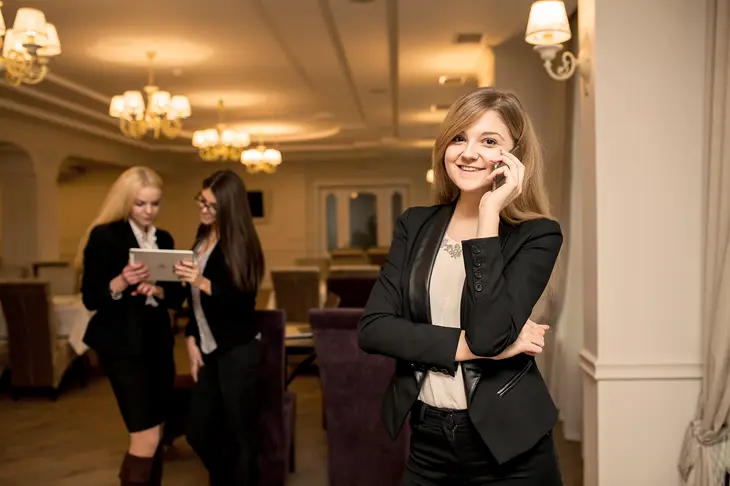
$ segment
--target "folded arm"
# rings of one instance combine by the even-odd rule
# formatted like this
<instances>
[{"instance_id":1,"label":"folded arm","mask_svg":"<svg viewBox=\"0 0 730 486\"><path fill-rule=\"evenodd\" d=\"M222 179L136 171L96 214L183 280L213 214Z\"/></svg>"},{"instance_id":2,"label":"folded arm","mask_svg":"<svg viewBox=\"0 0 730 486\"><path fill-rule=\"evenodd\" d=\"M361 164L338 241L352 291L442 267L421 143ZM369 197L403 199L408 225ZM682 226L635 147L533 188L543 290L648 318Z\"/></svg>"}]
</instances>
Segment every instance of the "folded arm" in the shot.
<instances>
[{"instance_id":1,"label":"folded arm","mask_svg":"<svg viewBox=\"0 0 730 486\"><path fill-rule=\"evenodd\" d=\"M477 356L496 357L515 341L548 283L563 241L559 223L545 219L521 223L530 226L531 233L524 244L509 262L504 262L499 237L480 238L462 241L466 271L466 288L467 296L462 323L469 348Z\"/></svg>"},{"instance_id":2,"label":"folded arm","mask_svg":"<svg viewBox=\"0 0 730 486\"><path fill-rule=\"evenodd\" d=\"M402 273L405 269L405 262L407 246L407 221L409 209L401 217L398 223L387 259L373 288L358 326L358 344L365 352L383 355L413 363L425 365L453 373L456 367L455 359L461 331L457 329L412 322L402 317Z\"/></svg>"}]
</instances>

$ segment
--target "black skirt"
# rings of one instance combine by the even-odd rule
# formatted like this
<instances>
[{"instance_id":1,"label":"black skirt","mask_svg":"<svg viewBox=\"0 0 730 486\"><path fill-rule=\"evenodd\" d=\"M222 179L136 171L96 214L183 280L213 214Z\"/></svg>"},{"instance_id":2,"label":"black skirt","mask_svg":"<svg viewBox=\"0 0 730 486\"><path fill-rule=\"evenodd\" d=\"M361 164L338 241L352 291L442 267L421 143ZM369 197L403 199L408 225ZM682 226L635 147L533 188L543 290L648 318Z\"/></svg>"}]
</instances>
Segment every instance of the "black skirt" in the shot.
<instances>
[{"instance_id":1,"label":"black skirt","mask_svg":"<svg viewBox=\"0 0 730 486\"><path fill-rule=\"evenodd\" d=\"M170 407L174 385L175 369L173 351L174 342L168 312L161 306L157 308L145 306L139 324L142 328L143 341L141 354L133 356L110 356L100 355L100 360L105 369L126 427L130 433L143 431L165 422Z\"/></svg>"}]
</instances>

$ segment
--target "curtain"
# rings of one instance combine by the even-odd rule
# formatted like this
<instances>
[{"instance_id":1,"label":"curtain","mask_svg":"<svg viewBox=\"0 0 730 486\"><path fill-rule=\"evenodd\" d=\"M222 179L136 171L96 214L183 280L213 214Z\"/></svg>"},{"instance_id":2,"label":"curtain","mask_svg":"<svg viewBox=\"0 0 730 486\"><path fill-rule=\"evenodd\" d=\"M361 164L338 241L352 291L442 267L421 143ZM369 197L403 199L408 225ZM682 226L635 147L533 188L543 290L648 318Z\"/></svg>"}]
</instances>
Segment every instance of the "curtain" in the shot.
<instances>
[{"instance_id":1,"label":"curtain","mask_svg":"<svg viewBox=\"0 0 730 486\"><path fill-rule=\"evenodd\" d=\"M709 0L708 51L708 138L707 142L709 160L706 183L706 226L703 316L705 357L702 385L695 417L687 428L679 462L680 473L687 486L724 486L726 472L730 469L728 422L730 414L730 298L730 198L730 151L727 145L730 140L730 34L730 0Z\"/></svg>"}]
</instances>

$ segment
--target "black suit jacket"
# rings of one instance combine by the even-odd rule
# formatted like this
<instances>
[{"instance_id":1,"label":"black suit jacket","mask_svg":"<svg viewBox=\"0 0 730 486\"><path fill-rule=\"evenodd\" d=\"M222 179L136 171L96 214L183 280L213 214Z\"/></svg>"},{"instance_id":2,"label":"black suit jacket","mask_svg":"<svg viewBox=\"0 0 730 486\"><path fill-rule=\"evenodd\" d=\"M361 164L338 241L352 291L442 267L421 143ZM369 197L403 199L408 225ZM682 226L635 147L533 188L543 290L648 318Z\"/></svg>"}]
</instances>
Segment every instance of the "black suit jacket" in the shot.
<instances>
[{"instance_id":1,"label":"black suit jacket","mask_svg":"<svg viewBox=\"0 0 730 486\"><path fill-rule=\"evenodd\" d=\"M211 296L201 292L200 299L203 312L217 345L215 353L224 353L234 347L247 343L257 335L259 331L256 325L255 315L256 291L242 291L234 283L229 271L220 245L216 245L209 257L202 275L211 282ZM185 332L186 336L194 336L199 346L200 340L198 324L194 314L190 289L188 285L188 301L191 315Z\"/></svg>"},{"instance_id":2,"label":"black suit jacket","mask_svg":"<svg viewBox=\"0 0 730 486\"><path fill-rule=\"evenodd\" d=\"M84 304L88 310L97 311L91 319L84 337L84 342L99 353L124 356L142 353L141 312L150 310L145 308L146 296L132 296L135 286L128 287L119 300L112 299L109 285L111 280L118 276L129 261L129 250L139 246L129 221L124 220L97 226L91 231L84 253L84 265L81 290ZM160 300L157 313L160 319L166 319L169 327L169 319L168 308L179 308L184 300L184 292L181 284L176 282L161 282L157 284L164 288L165 298ZM168 232L157 228L156 234L157 244L160 249L174 249L174 240Z\"/></svg>"},{"instance_id":3,"label":"black suit jacket","mask_svg":"<svg viewBox=\"0 0 730 486\"><path fill-rule=\"evenodd\" d=\"M514 342L547 284L562 244L562 235L559 224L553 220L543 219L525 222L516 226L500 223L499 237L470 239L462 242L466 278L462 292L460 329L431 325L429 287L432 270L439 247L454 211L455 204L428 207L415 207L404 212L399 221L387 260L373 289L358 327L359 346L365 351L397 359L395 375L383 398L382 419L391 438L396 437L419 393L422 380L428 370L454 375L458 364L454 360L461 330L465 330L470 349L478 356L496 356ZM557 412L532 356L521 355L505 360L482 359L462 363L469 414L474 425L498 462L502 463L529 449L551 430L557 419Z\"/></svg>"}]
</instances>

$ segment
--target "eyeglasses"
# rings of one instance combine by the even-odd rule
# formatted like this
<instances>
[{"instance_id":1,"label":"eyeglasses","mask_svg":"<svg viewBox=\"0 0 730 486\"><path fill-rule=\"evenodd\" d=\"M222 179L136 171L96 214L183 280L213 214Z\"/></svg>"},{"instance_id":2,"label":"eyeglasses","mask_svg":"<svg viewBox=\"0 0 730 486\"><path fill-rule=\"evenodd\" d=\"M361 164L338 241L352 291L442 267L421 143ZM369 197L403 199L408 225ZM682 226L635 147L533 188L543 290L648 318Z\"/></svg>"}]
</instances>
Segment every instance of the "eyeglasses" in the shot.
<instances>
[{"instance_id":1,"label":"eyeglasses","mask_svg":"<svg viewBox=\"0 0 730 486\"><path fill-rule=\"evenodd\" d=\"M199 192L194 198L198 205L202 209L206 209L211 215L215 215L217 211L217 205L208 203Z\"/></svg>"}]
</instances>

